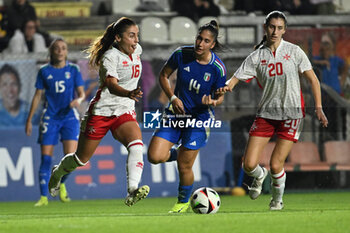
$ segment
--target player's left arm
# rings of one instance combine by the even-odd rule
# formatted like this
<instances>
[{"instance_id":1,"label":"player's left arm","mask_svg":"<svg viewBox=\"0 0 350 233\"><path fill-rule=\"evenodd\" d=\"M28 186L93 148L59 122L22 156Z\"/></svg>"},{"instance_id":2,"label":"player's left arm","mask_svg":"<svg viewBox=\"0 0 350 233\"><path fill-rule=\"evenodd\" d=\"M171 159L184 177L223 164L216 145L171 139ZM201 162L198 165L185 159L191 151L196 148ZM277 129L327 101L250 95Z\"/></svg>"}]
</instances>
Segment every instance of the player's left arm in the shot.
<instances>
[{"instance_id":1,"label":"player's left arm","mask_svg":"<svg viewBox=\"0 0 350 233\"><path fill-rule=\"evenodd\" d=\"M71 101L70 106L71 108L78 107L85 98L85 95L84 86L79 86L76 88L77 94L77 98L75 98L75 99Z\"/></svg>"},{"instance_id":2,"label":"player's left arm","mask_svg":"<svg viewBox=\"0 0 350 233\"><path fill-rule=\"evenodd\" d=\"M304 71L303 75L305 76L309 83L310 83L314 99L315 105L315 112L317 116L318 119L323 126L323 127L327 127L328 123L328 120L323 111L322 106L321 91L320 84L316 75L312 69L310 70L308 70Z\"/></svg>"}]
</instances>

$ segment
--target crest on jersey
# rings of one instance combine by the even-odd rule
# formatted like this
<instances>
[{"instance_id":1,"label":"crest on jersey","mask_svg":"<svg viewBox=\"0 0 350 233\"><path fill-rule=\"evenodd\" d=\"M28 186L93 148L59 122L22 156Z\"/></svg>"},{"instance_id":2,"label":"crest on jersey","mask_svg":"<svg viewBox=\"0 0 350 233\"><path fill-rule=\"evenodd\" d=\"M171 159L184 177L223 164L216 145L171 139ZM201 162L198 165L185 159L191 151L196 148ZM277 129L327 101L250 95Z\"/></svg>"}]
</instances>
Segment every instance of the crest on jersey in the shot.
<instances>
[{"instance_id":1,"label":"crest on jersey","mask_svg":"<svg viewBox=\"0 0 350 233\"><path fill-rule=\"evenodd\" d=\"M206 72L204 75L204 81L208 82L210 80L211 74Z\"/></svg>"},{"instance_id":2,"label":"crest on jersey","mask_svg":"<svg viewBox=\"0 0 350 233\"><path fill-rule=\"evenodd\" d=\"M291 57L290 55L286 54L285 55L283 58L288 61Z\"/></svg>"},{"instance_id":3,"label":"crest on jersey","mask_svg":"<svg viewBox=\"0 0 350 233\"><path fill-rule=\"evenodd\" d=\"M70 79L71 77L71 73L69 72L65 72L65 77L66 79Z\"/></svg>"}]
</instances>

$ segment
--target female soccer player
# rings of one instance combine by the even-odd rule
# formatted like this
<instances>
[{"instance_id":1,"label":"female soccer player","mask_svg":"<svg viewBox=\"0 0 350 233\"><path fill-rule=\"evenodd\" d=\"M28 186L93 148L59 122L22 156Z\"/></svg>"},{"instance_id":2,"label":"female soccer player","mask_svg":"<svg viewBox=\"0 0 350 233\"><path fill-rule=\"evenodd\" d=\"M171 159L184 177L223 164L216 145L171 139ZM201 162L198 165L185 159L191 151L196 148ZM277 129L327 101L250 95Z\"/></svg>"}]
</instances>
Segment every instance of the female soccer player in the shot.
<instances>
[{"instance_id":1,"label":"female soccer player","mask_svg":"<svg viewBox=\"0 0 350 233\"><path fill-rule=\"evenodd\" d=\"M137 86L140 76L142 67L140 57L142 49L138 42L139 29L134 21L126 17L122 17L117 21L109 25L103 35L92 44L88 50L90 59L89 62L92 67L99 67L99 88L95 96L91 101L88 109L81 124L81 130L77 150L75 153L67 154L61 161L59 165L54 167L49 183L49 191L52 196L56 196L60 188L60 181L63 176L73 171L79 166L84 166L92 156L100 142L105 135L110 130L114 138L119 141L128 149L127 170L127 176L128 194L125 200L126 205L131 206L148 195L149 191L149 187L145 185L139 188L138 185L140 181L143 169L143 145L141 131L136 120L135 105L135 101L142 97L142 91Z\"/></svg>"},{"instance_id":2,"label":"female soccer player","mask_svg":"<svg viewBox=\"0 0 350 233\"><path fill-rule=\"evenodd\" d=\"M170 211L170 213L181 213L187 211L190 203L189 200L193 187L194 177L192 167L200 148L205 146L209 135L209 128L192 126L186 125L186 122L194 120L193 122L203 122L209 120L213 120L214 116L212 106L220 105L224 99L223 95L211 97L215 90L225 85L226 77L226 70L224 64L213 51L221 47L217 39L218 35L218 23L213 19L211 22L200 27L197 34L194 46L184 46L175 50L163 67L160 73L159 80L161 87L169 99L170 103L164 113L168 116L162 119L167 124L170 122L179 122L179 127L175 127L172 123L170 128L162 127L155 131L150 143L148 153L148 160L154 164L177 160L180 181L178 189L178 201ZM169 77L177 68L177 78L175 91L172 91L169 82ZM176 149L171 149L174 144L178 144L181 140L181 146ZM185 124L182 128L181 124Z\"/></svg>"},{"instance_id":3,"label":"female soccer player","mask_svg":"<svg viewBox=\"0 0 350 233\"><path fill-rule=\"evenodd\" d=\"M248 142L243 160L243 168L246 174L254 178L252 185L249 188L249 195L252 200L256 199L261 193L263 182L268 173L267 169L258 165L259 157L267 143L275 133L277 136L277 141L270 160L270 169L272 197L270 204L270 210L279 210L283 209L283 203L282 199L285 187L286 175L284 169L284 163L294 143L298 140L302 127L302 122L304 115L304 103L301 91L299 79L299 73L303 74L311 85L315 104L315 112L320 123L327 128L328 121L322 110L320 84L305 53L297 46L281 39L283 35L286 31L287 21L285 14L276 10L267 15L264 25L265 35L261 43L255 47L255 51L248 56L224 88L219 89L220 93L227 91L231 91L240 80L245 81L255 77L263 89L262 97L258 109L256 118L250 130Z\"/></svg>"},{"instance_id":4,"label":"female soccer player","mask_svg":"<svg viewBox=\"0 0 350 233\"><path fill-rule=\"evenodd\" d=\"M80 72L78 66L67 61L68 48L66 42L62 39L55 39L49 47L50 62L40 68L37 76L37 80L35 85L36 91L33 97L29 114L27 119L25 131L28 136L32 133L32 118L40 102L43 92L45 92L45 105L40 123L38 144L41 144L41 164L39 170L39 180L41 197L35 206L43 206L48 205L48 201L47 197L48 191L48 182L50 177L52 156L54 147L57 143L60 135L63 146L64 153L71 153L75 151L77 147L77 142L79 134L79 116L76 109L85 97L84 90L84 83ZM63 202L70 202L64 182L67 177L63 177L60 187L60 200ZM75 89L77 92L77 98L75 98Z\"/></svg>"}]
</instances>

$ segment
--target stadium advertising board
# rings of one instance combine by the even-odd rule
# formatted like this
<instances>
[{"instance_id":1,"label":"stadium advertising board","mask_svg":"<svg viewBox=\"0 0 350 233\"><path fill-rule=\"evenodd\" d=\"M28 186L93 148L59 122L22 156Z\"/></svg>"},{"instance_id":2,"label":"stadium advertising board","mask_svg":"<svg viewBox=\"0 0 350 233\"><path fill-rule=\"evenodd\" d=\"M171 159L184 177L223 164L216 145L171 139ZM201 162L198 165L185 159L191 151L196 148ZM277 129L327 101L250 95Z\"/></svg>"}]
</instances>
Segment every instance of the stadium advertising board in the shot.
<instances>
[{"instance_id":1,"label":"stadium advertising board","mask_svg":"<svg viewBox=\"0 0 350 233\"><path fill-rule=\"evenodd\" d=\"M22 127L9 129L0 130L0 201L38 200L39 194L38 173L40 162L40 146L36 143L38 131L38 128L33 129L33 134L30 138L26 136ZM125 169L127 154L126 148L118 142L113 139L112 135L108 133L101 143L93 157L87 165L78 169L72 173L66 182L69 193L73 200L84 199L117 198L124 198L126 194L126 174ZM214 187L223 187L232 184L233 171L232 166L231 143L230 130L220 130L220 132L212 132L207 145L201 150L193 168L195 176L195 181L194 188L198 188L203 186ZM177 196L178 180L177 167L175 162L153 165L147 161L147 148L153 132L149 130L143 132L144 150L144 157L145 165L141 184L148 184L151 188L150 197L173 196ZM53 163L57 164L63 154L61 144L55 147Z\"/></svg>"}]
</instances>

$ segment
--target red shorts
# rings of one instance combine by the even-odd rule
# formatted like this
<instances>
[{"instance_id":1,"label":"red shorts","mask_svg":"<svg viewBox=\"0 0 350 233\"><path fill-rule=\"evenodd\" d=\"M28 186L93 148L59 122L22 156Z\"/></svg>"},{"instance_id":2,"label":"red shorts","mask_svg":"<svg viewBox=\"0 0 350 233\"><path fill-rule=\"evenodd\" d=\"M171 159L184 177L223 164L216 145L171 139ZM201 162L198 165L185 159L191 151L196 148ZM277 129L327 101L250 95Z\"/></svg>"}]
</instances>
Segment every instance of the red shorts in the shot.
<instances>
[{"instance_id":1,"label":"red shorts","mask_svg":"<svg viewBox=\"0 0 350 233\"><path fill-rule=\"evenodd\" d=\"M267 137L271 137L275 134L276 134L278 138L289 140L295 142L297 142L299 138L302 127L303 119L283 120L274 120L257 117L254 122L250 129L249 134L251 136Z\"/></svg>"},{"instance_id":2,"label":"red shorts","mask_svg":"<svg viewBox=\"0 0 350 233\"><path fill-rule=\"evenodd\" d=\"M136 118L136 114L135 111L131 111L119 116L111 116L107 117L105 116L91 115L85 116L82 122L81 123L80 131L89 139L95 140L99 140L103 138L110 129L112 132L125 122L133 121L137 122Z\"/></svg>"}]
</instances>

